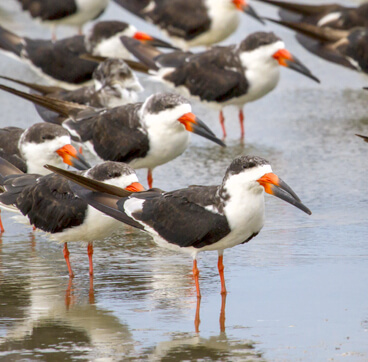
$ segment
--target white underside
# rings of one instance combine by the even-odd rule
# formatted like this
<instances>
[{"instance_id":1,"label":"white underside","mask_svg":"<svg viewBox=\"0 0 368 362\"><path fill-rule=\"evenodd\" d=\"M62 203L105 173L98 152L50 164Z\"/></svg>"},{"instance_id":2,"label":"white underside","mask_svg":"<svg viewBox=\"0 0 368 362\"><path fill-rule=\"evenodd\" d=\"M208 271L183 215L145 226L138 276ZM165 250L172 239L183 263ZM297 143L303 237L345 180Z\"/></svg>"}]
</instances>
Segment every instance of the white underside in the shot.
<instances>
[{"instance_id":1,"label":"white underside","mask_svg":"<svg viewBox=\"0 0 368 362\"><path fill-rule=\"evenodd\" d=\"M66 242L83 241L88 242L102 239L110 235L119 228L123 227L123 224L117 220L110 217L104 214L90 206L88 206L86 217L84 221L81 225L71 228L66 229L60 233L50 234L50 238L59 242Z\"/></svg>"},{"instance_id":2,"label":"white underside","mask_svg":"<svg viewBox=\"0 0 368 362\"><path fill-rule=\"evenodd\" d=\"M137 158L129 163L134 169L147 168L151 169L171 161L182 154L186 149L189 143L190 135L181 124L177 124L184 130L181 132L170 132L170 130L157 129L155 134L150 135L150 142L149 144L150 148L148 154L143 158Z\"/></svg>"}]
</instances>

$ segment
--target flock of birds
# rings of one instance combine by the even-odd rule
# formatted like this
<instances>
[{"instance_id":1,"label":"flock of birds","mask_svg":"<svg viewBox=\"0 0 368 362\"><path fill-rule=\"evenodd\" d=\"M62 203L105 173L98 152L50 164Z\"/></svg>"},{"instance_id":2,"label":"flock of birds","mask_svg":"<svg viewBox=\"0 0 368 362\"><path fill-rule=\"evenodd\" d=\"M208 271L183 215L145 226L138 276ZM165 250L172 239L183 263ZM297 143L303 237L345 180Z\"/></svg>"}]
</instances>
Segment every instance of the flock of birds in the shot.
<instances>
[{"instance_id":1,"label":"flock of birds","mask_svg":"<svg viewBox=\"0 0 368 362\"><path fill-rule=\"evenodd\" d=\"M269 162L258 156L243 155L236 157L225 172L222 184L213 186L193 186L168 192L153 187L153 169L178 157L187 149L190 131L223 147L226 134L223 108L231 104L239 109L241 140L244 136L244 119L243 106L264 96L275 88L279 80L280 66L288 67L317 82L318 78L300 61L286 49L283 41L272 32L261 31L250 34L240 43L228 46L213 45L228 37L238 26L243 11L264 24L265 20L244 0L114 0L123 8L159 27L169 39L170 43L138 31L133 25L119 21L97 21L87 34L57 40L54 28L52 40L34 39L23 37L0 25L0 50L26 63L45 78L51 85L34 84L6 76L0 78L31 90L26 92L1 84L0 88L34 103L43 121L25 129L10 127L0 129L0 207L21 213L33 227L50 233L52 238L64 244L64 254L70 277L74 276L69 258L68 241L88 241L89 271L93 276L93 241L106 237L123 223L149 233L157 244L192 254L197 297L201 297L198 277L197 256L200 251L217 250L222 295L226 294L223 260L223 250L249 241L259 233L264 224L264 192L280 198L310 215L310 211L292 189L273 172ZM258 0L281 8L281 20L267 19L296 30L301 44L317 55L356 70L368 71L368 38L367 33L368 3L354 9L335 5L303 5L286 1ZM81 27L86 22L99 16L108 4L108 0L18 0L31 16L52 25L67 24ZM224 138L220 139L192 112L192 107L186 96L218 109ZM176 93L156 93L141 102L137 102L143 88L134 72L144 73L168 86ZM148 191L140 184L133 169L147 168ZM84 156L85 151L98 162L92 168ZM191 52L191 47L205 46L206 50ZM67 165L80 170L72 172L64 169Z\"/></svg>"}]
</instances>

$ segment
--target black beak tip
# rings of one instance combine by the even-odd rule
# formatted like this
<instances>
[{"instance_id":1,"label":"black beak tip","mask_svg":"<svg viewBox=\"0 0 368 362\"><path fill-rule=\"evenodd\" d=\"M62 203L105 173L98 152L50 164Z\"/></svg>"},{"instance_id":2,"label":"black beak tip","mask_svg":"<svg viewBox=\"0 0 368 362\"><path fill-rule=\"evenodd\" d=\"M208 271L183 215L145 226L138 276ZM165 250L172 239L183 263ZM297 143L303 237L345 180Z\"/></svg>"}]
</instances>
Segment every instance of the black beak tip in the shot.
<instances>
[{"instance_id":1,"label":"black beak tip","mask_svg":"<svg viewBox=\"0 0 368 362\"><path fill-rule=\"evenodd\" d=\"M256 11L252 7L248 5L248 6L243 9L243 12L249 15L261 23L261 24L266 25L266 24L263 18L258 15Z\"/></svg>"},{"instance_id":2,"label":"black beak tip","mask_svg":"<svg viewBox=\"0 0 368 362\"><path fill-rule=\"evenodd\" d=\"M222 140L218 139L216 140L218 140L218 144L223 147L228 147L226 145Z\"/></svg>"},{"instance_id":3,"label":"black beak tip","mask_svg":"<svg viewBox=\"0 0 368 362\"><path fill-rule=\"evenodd\" d=\"M319 84L322 82L316 77L312 74L310 75L311 79L312 79Z\"/></svg>"}]
</instances>

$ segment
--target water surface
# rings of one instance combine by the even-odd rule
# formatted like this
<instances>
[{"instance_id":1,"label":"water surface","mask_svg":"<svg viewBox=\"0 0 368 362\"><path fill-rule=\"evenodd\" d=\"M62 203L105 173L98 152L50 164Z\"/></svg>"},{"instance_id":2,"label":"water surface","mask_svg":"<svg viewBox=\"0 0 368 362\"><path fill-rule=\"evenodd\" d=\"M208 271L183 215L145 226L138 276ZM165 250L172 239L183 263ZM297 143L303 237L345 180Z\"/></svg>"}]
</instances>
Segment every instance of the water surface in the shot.
<instances>
[{"instance_id":1,"label":"water surface","mask_svg":"<svg viewBox=\"0 0 368 362\"><path fill-rule=\"evenodd\" d=\"M280 27L269 25L286 43L288 48L322 80L321 86L287 69L282 69L280 83L276 90L258 102L246 106L246 139L244 145L238 141L239 127L235 109L225 109L229 145L225 150L194 135L188 151L176 160L155 170L155 185L168 190L192 184L213 184L221 182L225 169L238 154L257 154L268 159L276 173L290 184L314 214L310 217L278 199L266 196L266 224L260 235L247 244L225 251L225 275L229 292L225 302L221 297L216 252L202 253L199 262L202 296L198 326L194 323L198 306L191 271L191 258L155 246L150 237L128 227L120 229L113 237L95 244L94 262L95 272L93 283L89 280L86 246L78 243L69 245L76 278L69 280L60 245L54 243L42 232L32 233L29 227L14 222L10 213L2 212L6 231L0 240L0 359L5 361L24 360L34 361L77 360L237 361L256 360L281 361L367 361L368 312L367 291L368 279L367 168L368 145L353 135L357 133L368 134L367 93L361 88L368 85L367 76L323 61L306 52L295 40L292 33ZM0 93L0 125L26 127L39 120L33 106L11 95ZM26 15L17 13L17 5L11 0L1 3L1 24L30 37L48 37L48 30L29 21ZM27 66L0 54L0 73L30 81L41 81ZM126 19L157 36L157 30L111 4L103 19ZM217 134L221 135L217 112L194 103L194 110ZM258 24L244 17L241 27L226 43L240 41L248 32L259 30ZM255 5L261 14L276 16L275 9L259 3ZM164 87L145 81L147 87L145 96ZM145 183L145 171L139 171L140 179ZM61 35L71 34L70 29L62 29Z\"/></svg>"}]
</instances>

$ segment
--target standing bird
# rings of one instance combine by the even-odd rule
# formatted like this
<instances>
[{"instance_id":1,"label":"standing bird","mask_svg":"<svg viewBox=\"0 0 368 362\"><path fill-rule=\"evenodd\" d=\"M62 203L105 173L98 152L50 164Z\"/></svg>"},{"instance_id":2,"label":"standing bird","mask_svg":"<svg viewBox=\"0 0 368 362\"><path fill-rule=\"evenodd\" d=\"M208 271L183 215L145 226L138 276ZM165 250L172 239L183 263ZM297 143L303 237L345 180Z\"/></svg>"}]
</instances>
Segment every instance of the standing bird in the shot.
<instances>
[{"instance_id":1,"label":"standing bird","mask_svg":"<svg viewBox=\"0 0 368 362\"><path fill-rule=\"evenodd\" d=\"M288 67L307 76L317 82L319 81L299 60L286 50L284 42L272 32L256 32L246 37L241 43L224 47L216 46L206 51L195 54L188 52L176 52L165 54L154 48L140 45L137 41L125 37L121 39L129 51L156 73L155 78L170 86L203 102L220 109L220 121L224 138L226 137L225 121L222 110L226 105L236 105L239 109L239 116L241 131L241 138L244 138L244 121L243 108L244 104L254 101L264 96L274 89L278 83L280 74L279 65Z\"/></svg>"},{"instance_id":2,"label":"standing bird","mask_svg":"<svg viewBox=\"0 0 368 362\"><path fill-rule=\"evenodd\" d=\"M86 23L99 17L105 10L110 0L65 0L61 1L47 0L17 0L21 5L23 10L28 11L31 17L41 21L41 22L52 26L52 38L56 41L56 31L55 27L58 25L69 25L78 27L80 35L82 32L82 26Z\"/></svg>"},{"instance_id":3,"label":"standing bird","mask_svg":"<svg viewBox=\"0 0 368 362\"><path fill-rule=\"evenodd\" d=\"M332 3L333 4L314 5L295 3L287 1L263 0L257 0L265 3L279 7L285 11L280 12L281 20L306 23L322 27L328 27L339 30L349 30L355 27L368 27L368 4L364 3L356 7L349 7Z\"/></svg>"},{"instance_id":4,"label":"standing bird","mask_svg":"<svg viewBox=\"0 0 368 362\"><path fill-rule=\"evenodd\" d=\"M110 109L97 109L33 94L28 94L0 84L0 89L10 92L70 118L62 123L62 126L68 130L75 140L84 144L90 152L101 159L127 163L134 168L148 168L148 174L147 178L150 189L153 183L152 170L156 167L166 163L181 155L187 148L190 137L189 132L193 132L210 140L220 145L225 146L203 122L192 113L192 109L188 100L176 94L164 93L153 94L143 102L133 103Z\"/></svg>"},{"instance_id":5,"label":"standing bird","mask_svg":"<svg viewBox=\"0 0 368 362\"><path fill-rule=\"evenodd\" d=\"M171 249L185 251L193 256L193 273L195 277L197 297L201 297L198 277L197 256L200 251L218 250L218 266L221 282L221 294L227 294L224 277L223 254L224 249L248 242L260 232L264 223L264 191L288 202L310 215L311 211L305 206L289 186L272 172L269 162L258 156L239 156L233 160L226 172L221 185L215 186L193 186L183 189L167 192L158 189L154 189L125 196L118 195L99 184L98 190L87 178L77 177L67 171L59 170L52 166L47 167L52 171L64 176L80 185L71 186L75 193L93 207L127 224L149 233L157 244Z\"/></svg>"},{"instance_id":6,"label":"standing bird","mask_svg":"<svg viewBox=\"0 0 368 362\"><path fill-rule=\"evenodd\" d=\"M42 85L26 82L3 76L0 76L0 78L8 80L27 87L45 96L98 108L111 108L130 103L137 102L139 92L144 91L138 79L128 66L122 59L108 58L100 64L93 73L93 85L81 87L74 90L69 90L59 87ZM36 109L44 120L50 122L60 124L66 118L37 105L36 105Z\"/></svg>"},{"instance_id":7,"label":"standing bird","mask_svg":"<svg viewBox=\"0 0 368 362\"><path fill-rule=\"evenodd\" d=\"M109 235L121 225L118 221L103 214L90 206L84 201L74 194L70 188L68 180L59 175L53 174L44 176L37 174L25 174L5 160L0 157L0 184L3 190L0 196L0 205L6 208L14 208L27 217L31 225L51 234L54 240L64 243L63 253L68 267L70 277L74 276L70 263L67 242L76 241L88 241L87 249L89 260L89 273L93 276L93 264L92 260L93 250L93 241L101 239ZM145 190L139 182L133 169L126 164L107 161L97 165L88 170L78 173L93 180L97 180L110 185L114 185L133 192Z\"/></svg>"},{"instance_id":8,"label":"standing bird","mask_svg":"<svg viewBox=\"0 0 368 362\"><path fill-rule=\"evenodd\" d=\"M47 174L48 172L43 166L49 162L59 167L63 167L65 163L76 168L83 169L89 168L90 166L81 154L73 151L70 134L64 128L59 125L42 123L36 123L27 129L23 129L16 127L8 127L0 129L0 157L6 160L13 165L23 173L32 173ZM0 217L0 233L4 233L4 228Z\"/></svg>"},{"instance_id":9,"label":"standing bird","mask_svg":"<svg viewBox=\"0 0 368 362\"><path fill-rule=\"evenodd\" d=\"M264 24L262 20L253 9L245 0L116 0L114 1L127 10L138 16L159 27L171 40L176 45L182 49L187 49L197 46L210 46L223 40L229 36L237 29L239 22L239 12L245 12Z\"/></svg>"},{"instance_id":10,"label":"standing bird","mask_svg":"<svg viewBox=\"0 0 368 362\"><path fill-rule=\"evenodd\" d=\"M22 37L15 34L0 26L0 49L30 65L32 69L43 76L49 81L55 84L68 88L74 88L83 84L91 80L92 74L98 65L95 61L90 61L80 58L84 54L89 53L96 56L123 58L129 58L129 53L120 41L121 36L133 37L139 41L157 46L174 48L169 44L164 42L145 33L139 32L131 25L123 22L115 21L103 21L94 25L87 35L67 38L54 42L49 40L37 39L31 39L27 37Z\"/></svg>"}]
</instances>

